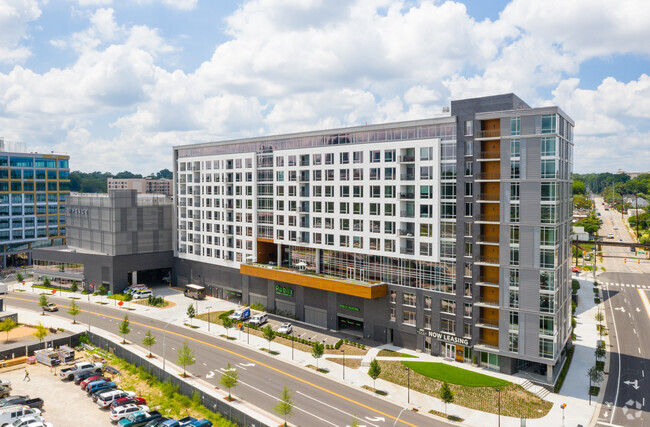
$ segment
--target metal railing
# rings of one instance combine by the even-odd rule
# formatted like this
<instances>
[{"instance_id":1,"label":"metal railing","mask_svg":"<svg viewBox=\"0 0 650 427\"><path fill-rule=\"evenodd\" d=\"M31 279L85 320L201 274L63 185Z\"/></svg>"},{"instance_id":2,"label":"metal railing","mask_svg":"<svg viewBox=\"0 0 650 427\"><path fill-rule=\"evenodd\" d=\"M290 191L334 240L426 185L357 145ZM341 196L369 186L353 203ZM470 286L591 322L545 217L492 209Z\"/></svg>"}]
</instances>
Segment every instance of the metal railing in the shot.
<instances>
[{"instance_id":1,"label":"metal railing","mask_svg":"<svg viewBox=\"0 0 650 427\"><path fill-rule=\"evenodd\" d=\"M480 304L498 307L499 306L499 302L498 298L482 297L482 296L477 299L475 303Z\"/></svg>"},{"instance_id":2,"label":"metal railing","mask_svg":"<svg viewBox=\"0 0 650 427\"><path fill-rule=\"evenodd\" d=\"M489 193L480 193L478 196L478 200L483 201L499 201L500 199L501 194L498 192L491 192Z\"/></svg>"},{"instance_id":3,"label":"metal railing","mask_svg":"<svg viewBox=\"0 0 650 427\"><path fill-rule=\"evenodd\" d=\"M480 317L477 322L477 325L487 325L493 327L499 327L499 323L498 319L493 319L482 317Z\"/></svg>"},{"instance_id":4,"label":"metal railing","mask_svg":"<svg viewBox=\"0 0 650 427\"><path fill-rule=\"evenodd\" d=\"M491 151L481 151L479 154L479 159L493 159L500 160L501 155L499 151L493 150Z\"/></svg>"},{"instance_id":5,"label":"metal railing","mask_svg":"<svg viewBox=\"0 0 650 427\"><path fill-rule=\"evenodd\" d=\"M492 129L490 130L481 130L477 131L476 136L476 138L493 138L500 137L501 135L500 129Z\"/></svg>"},{"instance_id":6,"label":"metal railing","mask_svg":"<svg viewBox=\"0 0 650 427\"><path fill-rule=\"evenodd\" d=\"M491 222L500 222L500 215L498 214L480 214L476 216L476 220L478 221Z\"/></svg>"},{"instance_id":7,"label":"metal railing","mask_svg":"<svg viewBox=\"0 0 650 427\"><path fill-rule=\"evenodd\" d=\"M499 235L489 235L483 234L477 236L477 241L479 242L498 243L499 243Z\"/></svg>"},{"instance_id":8,"label":"metal railing","mask_svg":"<svg viewBox=\"0 0 650 427\"><path fill-rule=\"evenodd\" d=\"M481 172L476 174L475 175L475 179L480 180L499 180L501 179L500 172Z\"/></svg>"},{"instance_id":9,"label":"metal railing","mask_svg":"<svg viewBox=\"0 0 650 427\"><path fill-rule=\"evenodd\" d=\"M482 263L495 264L499 265L499 257L491 256L487 256L481 255L477 257L476 262Z\"/></svg>"}]
</instances>

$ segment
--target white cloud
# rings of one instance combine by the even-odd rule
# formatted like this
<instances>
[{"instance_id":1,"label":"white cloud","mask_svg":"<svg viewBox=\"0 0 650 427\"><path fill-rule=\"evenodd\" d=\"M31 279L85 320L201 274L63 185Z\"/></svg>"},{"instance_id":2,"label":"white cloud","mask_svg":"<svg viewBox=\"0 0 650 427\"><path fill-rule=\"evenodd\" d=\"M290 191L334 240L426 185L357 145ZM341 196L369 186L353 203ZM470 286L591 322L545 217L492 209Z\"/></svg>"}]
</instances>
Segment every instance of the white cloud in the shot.
<instances>
[{"instance_id":1,"label":"white cloud","mask_svg":"<svg viewBox=\"0 0 650 427\"><path fill-rule=\"evenodd\" d=\"M81 7L93 7L104 6L108 6L113 4L113 0L71 0L76 3Z\"/></svg>"},{"instance_id":2,"label":"white cloud","mask_svg":"<svg viewBox=\"0 0 650 427\"><path fill-rule=\"evenodd\" d=\"M27 47L23 46L23 42L28 37L26 33L29 23L38 19L42 13L36 0L5 0L0 3L0 45L0 62L10 63L14 63L23 61L31 55L31 50Z\"/></svg>"},{"instance_id":3,"label":"white cloud","mask_svg":"<svg viewBox=\"0 0 650 427\"><path fill-rule=\"evenodd\" d=\"M176 9L184 11L189 11L195 8L199 0L131 0L135 3L143 5L148 5L159 2L167 7Z\"/></svg>"}]
</instances>

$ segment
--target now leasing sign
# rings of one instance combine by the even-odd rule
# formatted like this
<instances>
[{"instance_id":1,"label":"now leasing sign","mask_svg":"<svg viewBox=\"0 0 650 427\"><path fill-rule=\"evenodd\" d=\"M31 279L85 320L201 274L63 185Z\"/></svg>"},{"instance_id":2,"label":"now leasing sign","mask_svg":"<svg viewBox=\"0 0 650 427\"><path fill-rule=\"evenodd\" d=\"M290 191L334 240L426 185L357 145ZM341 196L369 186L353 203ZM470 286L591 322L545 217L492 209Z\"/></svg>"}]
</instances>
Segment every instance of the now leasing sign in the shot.
<instances>
[{"instance_id":1,"label":"now leasing sign","mask_svg":"<svg viewBox=\"0 0 650 427\"><path fill-rule=\"evenodd\" d=\"M438 332L421 328L416 330L417 334L437 339L443 341L458 344L465 346L469 346L469 339L463 338L458 337L454 335L442 332Z\"/></svg>"}]
</instances>

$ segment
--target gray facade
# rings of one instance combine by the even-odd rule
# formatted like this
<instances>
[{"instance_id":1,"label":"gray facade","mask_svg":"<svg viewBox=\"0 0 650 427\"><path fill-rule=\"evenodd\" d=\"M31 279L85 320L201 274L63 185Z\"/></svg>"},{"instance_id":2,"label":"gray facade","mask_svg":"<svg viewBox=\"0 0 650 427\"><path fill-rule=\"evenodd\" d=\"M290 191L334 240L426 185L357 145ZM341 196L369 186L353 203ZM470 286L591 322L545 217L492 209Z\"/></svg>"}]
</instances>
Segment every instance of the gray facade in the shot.
<instances>
[{"instance_id":1,"label":"gray facade","mask_svg":"<svg viewBox=\"0 0 650 427\"><path fill-rule=\"evenodd\" d=\"M172 216L170 199L162 196L138 196L136 190L115 190L107 194L72 194L67 201L68 225L68 246L37 249L34 253L34 268L35 276L67 284L75 281L87 289L96 290L101 284L112 292L120 292L133 281L139 282L137 272L170 269L173 263L173 254L171 243L171 232ZM147 276L150 280L160 280L161 273L156 273L155 277Z\"/></svg>"}]
</instances>

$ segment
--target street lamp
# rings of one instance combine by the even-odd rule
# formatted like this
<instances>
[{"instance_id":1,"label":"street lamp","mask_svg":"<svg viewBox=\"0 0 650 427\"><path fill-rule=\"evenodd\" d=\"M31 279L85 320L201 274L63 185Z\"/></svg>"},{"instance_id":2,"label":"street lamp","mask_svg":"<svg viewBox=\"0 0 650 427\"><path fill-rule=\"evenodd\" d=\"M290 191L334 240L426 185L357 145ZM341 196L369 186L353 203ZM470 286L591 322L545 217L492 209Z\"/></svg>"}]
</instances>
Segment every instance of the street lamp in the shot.
<instances>
[{"instance_id":1,"label":"street lamp","mask_svg":"<svg viewBox=\"0 0 650 427\"><path fill-rule=\"evenodd\" d=\"M407 410L409 408L403 408L400 412L394 423L393 427L395 427L403 412Z\"/></svg>"},{"instance_id":2,"label":"street lamp","mask_svg":"<svg viewBox=\"0 0 650 427\"><path fill-rule=\"evenodd\" d=\"M496 390L498 393L498 427L500 427L500 408L501 404L500 395L500 388L496 388Z\"/></svg>"},{"instance_id":3,"label":"street lamp","mask_svg":"<svg viewBox=\"0 0 650 427\"><path fill-rule=\"evenodd\" d=\"M341 351L343 355L343 380L345 380L345 355L344 348L341 348Z\"/></svg>"},{"instance_id":4,"label":"street lamp","mask_svg":"<svg viewBox=\"0 0 650 427\"><path fill-rule=\"evenodd\" d=\"M289 335L291 340L292 346L292 362L294 359L294 341L293 330L292 330Z\"/></svg>"},{"instance_id":5,"label":"street lamp","mask_svg":"<svg viewBox=\"0 0 650 427\"><path fill-rule=\"evenodd\" d=\"M208 332L210 332L210 309L212 308L211 306L207 306L206 308L208 317Z\"/></svg>"},{"instance_id":6,"label":"street lamp","mask_svg":"<svg viewBox=\"0 0 650 427\"><path fill-rule=\"evenodd\" d=\"M565 419L564 415L564 411L567 405L565 404L567 403L562 403L561 407L562 411L562 427L566 426L565 425L564 421Z\"/></svg>"},{"instance_id":7,"label":"street lamp","mask_svg":"<svg viewBox=\"0 0 650 427\"><path fill-rule=\"evenodd\" d=\"M405 369L407 372L407 404L411 405L410 404L410 368L406 366L405 365Z\"/></svg>"},{"instance_id":8,"label":"street lamp","mask_svg":"<svg viewBox=\"0 0 650 427\"><path fill-rule=\"evenodd\" d=\"M168 322L165 325L163 329L163 372L165 372L166 356L165 358L166 343L165 345L166 339L166 330L169 325L174 322L178 319L173 319Z\"/></svg>"}]
</instances>

